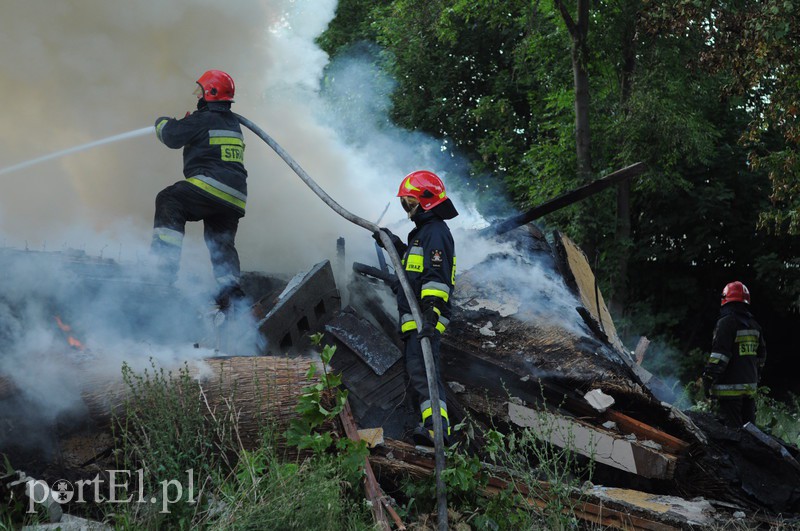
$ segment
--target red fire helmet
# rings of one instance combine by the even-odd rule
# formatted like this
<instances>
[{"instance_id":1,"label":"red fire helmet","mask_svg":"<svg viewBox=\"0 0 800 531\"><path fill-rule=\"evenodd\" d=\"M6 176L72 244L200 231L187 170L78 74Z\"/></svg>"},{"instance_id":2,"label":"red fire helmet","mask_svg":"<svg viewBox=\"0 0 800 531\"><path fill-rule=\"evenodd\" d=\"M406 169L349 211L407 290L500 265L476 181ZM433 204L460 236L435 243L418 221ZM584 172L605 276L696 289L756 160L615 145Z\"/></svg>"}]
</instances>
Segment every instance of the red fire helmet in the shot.
<instances>
[{"instance_id":1,"label":"red fire helmet","mask_svg":"<svg viewBox=\"0 0 800 531\"><path fill-rule=\"evenodd\" d=\"M721 297L721 305L723 306L730 302L742 302L750 304L750 294L748 288L741 282L736 281L729 283L724 287Z\"/></svg>"},{"instance_id":2,"label":"red fire helmet","mask_svg":"<svg viewBox=\"0 0 800 531\"><path fill-rule=\"evenodd\" d=\"M429 171L423 170L419 170L411 173L404 177L399 188L397 197L412 197L418 200L422 209L426 211L431 209L444 202L447 198L444 184L437 175Z\"/></svg>"},{"instance_id":3,"label":"red fire helmet","mask_svg":"<svg viewBox=\"0 0 800 531\"><path fill-rule=\"evenodd\" d=\"M197 82L203 90L203 98L207 101L233 101L235 90L234 82L230 75L220 70L208 70L200 76Z\"/></svg>"}]
</instances>

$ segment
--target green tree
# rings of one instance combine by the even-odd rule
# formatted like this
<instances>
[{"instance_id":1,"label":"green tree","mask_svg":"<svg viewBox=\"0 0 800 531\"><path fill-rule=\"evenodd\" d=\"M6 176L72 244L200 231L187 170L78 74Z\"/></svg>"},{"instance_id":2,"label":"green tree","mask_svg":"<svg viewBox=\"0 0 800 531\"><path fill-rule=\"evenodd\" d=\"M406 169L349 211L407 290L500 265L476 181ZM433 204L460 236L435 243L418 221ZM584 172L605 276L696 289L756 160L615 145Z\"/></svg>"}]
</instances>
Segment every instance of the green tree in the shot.
<instances>
[{"instance_id":1,"label":"green tree","mask_svg":"<svg viewBox=\"0 0 800 531\"><path fill-rule=\"evenodd\" d=\"M739 0L735 2L712 0L681 0L676 2L657 2L659 17L653 19L652 31L667 31L673 34L692 32L703 37L704 48L696 61L709 72L725 79L724 94L740 97L739 104L747 109L750 119L748 126L742 131L741 142L749 148L749 167L754 170L764 169L772 182L771 203L760 216L760 226L776 232L800 233L800 157L800 120L797 113L800 108L800 17L800 6L794 0Z\"/></svg>"},{"instance_id":2,"label":"green tree","mask_svg":"<svg viewBox=\"0 0 800 531\"><path fill-rule=\"evenodd\" d=\"M591 166L599 176L639 160L647 164L648 172L619 189L616 195L606 192L549 215L539 222L567 233L585 249L593 265L623 333L665 337L682 352L707 347L717 308L715 304L722 286L736 276L776 305L773 314L779 322L788 319L798 291L796 244L776 234L757 233L758 214L775 206L775 173L767 163L788 153L784 132L790 130L788 117L753 137L747 131L762 119L777 93L772 89L760 103L734 89L732 68L713 68L708 24L697 14L708 4L624 2L592 4L588 19L576 18L599 30L584 32L577 66L585 68L591 100L589 115L591 136ZM468 159L471 179L492 188L504 187L516 206L526 209L582 184L577 169L574 39L561 11L569 4L548 0L536 2L477 0L394 0L366 9L348 11L364 18L335 23L370 30L348 33L348 45L362 39L381 45L380 63L397 81L391 118L404 128L429 134ZM740 139L758 138L757 151ZM347 49L344 41L328 53Z\"/></svg>"}]
</instances>

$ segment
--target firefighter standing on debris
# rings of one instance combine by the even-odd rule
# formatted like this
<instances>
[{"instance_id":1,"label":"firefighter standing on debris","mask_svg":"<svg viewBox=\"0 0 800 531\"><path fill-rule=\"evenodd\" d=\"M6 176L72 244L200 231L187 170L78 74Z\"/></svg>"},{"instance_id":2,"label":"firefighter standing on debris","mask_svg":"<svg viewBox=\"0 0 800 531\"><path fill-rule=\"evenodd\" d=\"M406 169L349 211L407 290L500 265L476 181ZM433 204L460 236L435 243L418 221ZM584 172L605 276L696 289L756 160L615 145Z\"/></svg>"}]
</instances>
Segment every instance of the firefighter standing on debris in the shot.
<instances>
[{"instance_id":1,"label":"firefighter standing on debris","mask_svg":"<svg viewBox=\"0 0 800 531\"><path fill-rule=\"evenodd\" d=\"M750 294L748 288L741 282L735 281L726 285L722 293L720 314L713 334L712 349L703 373L703 382L706 395L715 399L724 423L729 427L738 428L749 422L755 424L756 409L755 396L767 355L765 342L761 328L750 311Z\"/></svg>"},{"instance_id":2,"label":"firefighter standing on debris","mask_svg":"<svg viewBox=\"0 0 800 531\"><path fill-rule=\"evenodd\" d=\"M403 290L395 286L400 323L400 329L405 345L405 362L411 385L418 394L421 414L421 424L414 432L414 438L419 444L433 445L433 409L428 388L426 372L420 338L429 337L435 365L436 382L438 386L444 439L450 434L450 426L445 399L446 395L439 368L439 353L441 336L449 322L455 277L456 260L453 236L445 221L459 215L446 193L444 185L440 178L430 171L414 171L404 178L397 194L410 220L415 223L415 228L409 233L406 245L397 236L386 230L402 260L408 280L417 297L423 317L422 328L418 330ZM380 238L376 232L375 239L382 246Z\"/></svg>"},{"instance_id":3,"label":"firefighter standing on debris","mask_svg":"<svg viewBox=\"0 0 800 531\"><path fill-rule=\"evenodd\" d=\"M243 163L244 146L242 130L238 120L231 110L235 91L234 80L226 73L219 70L208 70L196 82L197 110L181 119L159 117L155 124L157 137L166 146L173 149L183 148L183 171L185 179L162 190L156 197L153 238L151 249L157 260L160 280L171 285L177 278L186 222L203 220L205 237L218 287L215 302L224 311L234 302L245 297L240 285L240 264L235 242L239 219L244 216L247 188L246 184L247 172Z\"/></svg>"}]
</instances>

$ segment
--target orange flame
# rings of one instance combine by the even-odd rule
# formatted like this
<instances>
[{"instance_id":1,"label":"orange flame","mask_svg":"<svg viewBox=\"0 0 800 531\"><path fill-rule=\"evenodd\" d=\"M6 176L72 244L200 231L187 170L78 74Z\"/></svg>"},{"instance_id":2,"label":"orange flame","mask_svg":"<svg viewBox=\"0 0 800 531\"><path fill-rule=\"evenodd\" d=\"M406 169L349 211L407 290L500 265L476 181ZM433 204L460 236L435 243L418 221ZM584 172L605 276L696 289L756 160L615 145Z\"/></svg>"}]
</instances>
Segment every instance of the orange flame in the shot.
<instances>
[{"instance_id":1,"label":"orange flame","mask_svg":"<svg viewBox=\"0 0 800 531\"><path fill-rule=\"evenodd\" d=\"M71 331L71 327L67 324L63 323L59 316L56 315L55 318L57 323L59 327L62 331L67 332Z\"/></svg>"},{"instance_id":2,"label":"orange flame","mask_svg":"<svg viewBox=\"0 0 800 531\"><path fill-rule=\"evenodd\" d=\"M85 346L77 339L68 333L72 331L71 326L63 322L56 314L55 319L59 328L66 334L67 338L66 337L68 345L71 347L81 351L85 350Z\"/></svg>"}]
</instances>

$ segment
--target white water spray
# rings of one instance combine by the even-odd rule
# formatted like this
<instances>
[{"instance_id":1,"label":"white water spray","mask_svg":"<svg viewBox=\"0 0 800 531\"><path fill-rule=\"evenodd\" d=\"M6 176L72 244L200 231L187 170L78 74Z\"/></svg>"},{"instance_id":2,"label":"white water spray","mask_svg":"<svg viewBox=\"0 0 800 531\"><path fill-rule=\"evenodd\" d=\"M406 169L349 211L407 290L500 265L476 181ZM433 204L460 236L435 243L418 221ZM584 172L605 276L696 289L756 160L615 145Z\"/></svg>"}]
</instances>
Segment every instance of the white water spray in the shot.
<instances>
[{"instance_id":1,"label":"white water spray","mask_svg":"<svg viewBox=\"0 0 800 531\"><path fill-rule=\"evenodd\" d=\"M56 152L34 159L5 168L0 169L0 175L12 172L18 170L49 160L95 147L148 134L154 133L156 126L149 126L144 128L116 135Z\"/></svg>"}]
</instances>

